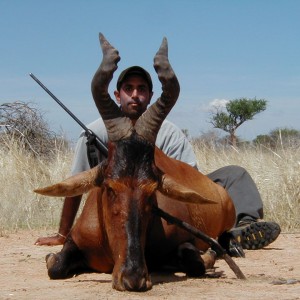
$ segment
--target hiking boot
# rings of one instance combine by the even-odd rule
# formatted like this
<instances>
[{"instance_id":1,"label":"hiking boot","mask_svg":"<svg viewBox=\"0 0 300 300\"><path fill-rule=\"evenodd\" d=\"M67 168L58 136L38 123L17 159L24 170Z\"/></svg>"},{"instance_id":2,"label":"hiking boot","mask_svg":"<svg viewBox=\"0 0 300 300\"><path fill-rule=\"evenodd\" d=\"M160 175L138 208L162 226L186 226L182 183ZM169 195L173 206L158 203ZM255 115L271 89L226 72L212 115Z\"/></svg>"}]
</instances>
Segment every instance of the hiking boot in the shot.
<instances>
[{"instance_id":1,"label":"hiking boot","mask_svg":"<svg viewBox=\"0 0 300 300\"><path fill-rule=\"evenodd\" d=\"M274 242L279 235L281 231L280 227L277 223L273 222L257 221L243 221L241 220L236 227L230 230L230 232L237 242L240 243L243 249L254 250L260 249L267 246L271 243Z\"/></svg>"}]
</instances>

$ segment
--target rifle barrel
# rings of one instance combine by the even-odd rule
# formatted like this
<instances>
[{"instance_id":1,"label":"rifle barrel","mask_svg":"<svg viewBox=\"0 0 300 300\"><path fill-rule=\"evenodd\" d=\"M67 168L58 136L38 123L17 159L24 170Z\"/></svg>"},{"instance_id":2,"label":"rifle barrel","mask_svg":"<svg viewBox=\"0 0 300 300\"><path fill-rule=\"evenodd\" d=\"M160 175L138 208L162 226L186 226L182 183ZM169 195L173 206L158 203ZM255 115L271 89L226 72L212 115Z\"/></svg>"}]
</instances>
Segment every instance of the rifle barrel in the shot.
<instances>
[{"instance_id":1,"label":"rifle barrel","mask_svg":"<svg viewBox=\"0 0 300 300\"><path fill-rule=\"evenodd\" d=\"M75 121L86 131L90 130L89 129L67 108L52 92L44 85L43 84L34 74L30 73L29 74L44 90L60 105Z\"/></svg>"},{"instance_id":2,"label":"rifle barrel","mask_svg":"<svg viewBox=\"0 0 300 300\"><path fill-rule=\"evenodd\" d=\"M38 79L34 74L30 73L28 74L47 92L63 109L80 125L84 130L87 137L88 138L92 135L96 137L97 144L96 145L98 149L103 155L107 157L108 155L108 150L106 146L98 136L85 126L85 124L80 121L61 101Z\"/></svg>"}]
</instances>

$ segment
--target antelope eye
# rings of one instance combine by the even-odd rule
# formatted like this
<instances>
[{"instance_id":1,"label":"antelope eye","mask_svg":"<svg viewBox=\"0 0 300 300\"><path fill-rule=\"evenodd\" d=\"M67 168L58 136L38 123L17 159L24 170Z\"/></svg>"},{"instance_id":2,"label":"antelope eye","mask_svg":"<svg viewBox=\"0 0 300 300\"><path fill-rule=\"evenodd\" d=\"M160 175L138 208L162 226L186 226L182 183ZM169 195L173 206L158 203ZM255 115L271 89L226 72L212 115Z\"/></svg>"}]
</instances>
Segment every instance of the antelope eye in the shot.
<instances>
[{"instance_id":1,"label":"antelope eye","mask_svg":"<svg viewBox=\"0 0 300 300\"><path fill-rule=\"evenodd\" d=\"M107 189L107 193L111 196L115 196L115 192L112 187L108 186Z\"/></svg>"},{"instance_id":2,"label":"antelope eye","mask_svg":"<svg viewBox=\"0 0 300 300\"><path fill-rule=\"evenodd\" d=\"M106 183L105 181L104 186L106 190L107 195L111 197L115 197L116 193L109 181L107 182Z\"/></svg>"}]
</instances>

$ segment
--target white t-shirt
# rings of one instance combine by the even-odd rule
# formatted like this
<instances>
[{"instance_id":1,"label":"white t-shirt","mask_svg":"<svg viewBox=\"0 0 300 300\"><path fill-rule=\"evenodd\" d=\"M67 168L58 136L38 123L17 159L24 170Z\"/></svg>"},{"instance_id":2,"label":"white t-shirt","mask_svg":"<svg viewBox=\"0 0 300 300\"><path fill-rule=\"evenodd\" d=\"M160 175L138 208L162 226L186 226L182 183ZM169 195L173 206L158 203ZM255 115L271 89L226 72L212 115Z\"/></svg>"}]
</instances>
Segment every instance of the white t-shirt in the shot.
<instances>
[{"instance_id":1,"label":"white t-shirt","mask_svg":"<svg viewBox=\"0 0 300 300\"><path fill-rule=\"evenodd\" d=\"M173 158L184 162L196 168L197 168L196 158L194 153L192 147L187 138L179 128L168 120L164 120L158 133L156 140L156 146L162 150L168 156ZM90 168L87 155L87 148L86 144L87 140L84 132L82 132L76 145L74 158L73 163L71 170L71 174L74 175L80 172L86 171ZM108 138L106 129L103 120L100 118L86 126L90 129L98 136L106 146L108 142ZM103 159L104 157L100 155L100 159Z\"/></svg>"}]
</instances>

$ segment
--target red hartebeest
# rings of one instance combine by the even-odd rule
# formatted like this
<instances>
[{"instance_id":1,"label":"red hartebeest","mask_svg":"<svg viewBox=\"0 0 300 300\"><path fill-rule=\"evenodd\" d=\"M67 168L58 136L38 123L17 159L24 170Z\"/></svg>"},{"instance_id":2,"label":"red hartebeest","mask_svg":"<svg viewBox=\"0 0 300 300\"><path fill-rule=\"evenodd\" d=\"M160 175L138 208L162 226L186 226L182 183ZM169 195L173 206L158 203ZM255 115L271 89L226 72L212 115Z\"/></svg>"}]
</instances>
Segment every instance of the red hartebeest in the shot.
<instances>
[{"instance_id":1,"label":"red hartebeest","mask_svg":"<svg viewBox=\"0 0 300 300\"><path fill-rule=\"evenodd\" d=\"M108 94L108 87L120 58L117 50L100 33L100 42L103 54L103 59L92 81L92 92L97 107L104 121L110 141L108 158L95 168L79 174L53 186L36 190L37 193L52 196L74 196L89 192L83 211L67 238L62 250L56 254L49 254L46 258L48 273L51 279L65 278L86 270L93 270L99 272L112 273L113 287L118 290L126 290L143 291L151 288L150 271L167 264L175 265L190 275L196 276L204 274L206 265L215 258L208 254L201 255L199 250L206 251L210 246L174 225L170 225L152 213L152 206L158 206L171 214L191 224L213 238L217 238L233 226L235 219L235 210L230 198L224 189L185 163L169 158L154 145L161 124L175 103L179 95L179 83L168 59L168 48L166 38L154 58L154 67L162 84L162 96L134 123L125 116Z\"/></svg>"}]
</instances>

